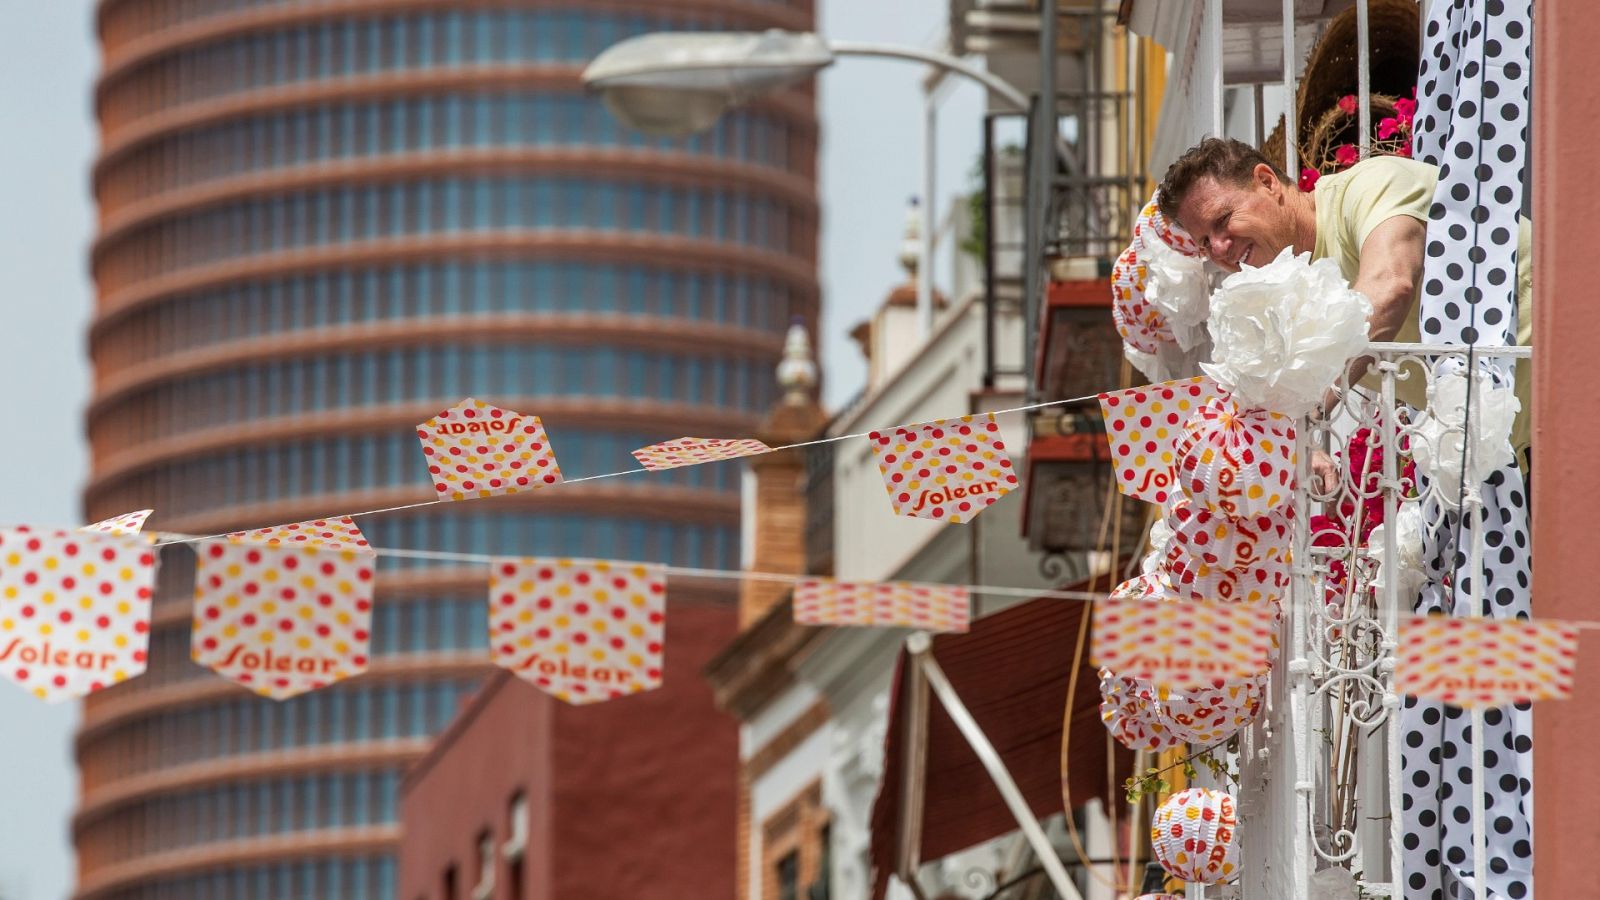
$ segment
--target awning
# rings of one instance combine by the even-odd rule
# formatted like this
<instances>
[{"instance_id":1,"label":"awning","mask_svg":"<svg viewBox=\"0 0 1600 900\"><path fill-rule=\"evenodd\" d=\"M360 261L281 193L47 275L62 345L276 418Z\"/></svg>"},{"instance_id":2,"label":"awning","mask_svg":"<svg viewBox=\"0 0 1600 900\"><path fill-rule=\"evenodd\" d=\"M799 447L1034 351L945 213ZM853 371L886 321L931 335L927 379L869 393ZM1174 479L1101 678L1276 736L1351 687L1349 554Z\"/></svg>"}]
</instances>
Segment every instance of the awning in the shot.
<instances>
[{"instance_id":1,"label":"awning","mask_svg":"<svg viewBox=\"0 0 1600 900\"><path fill-rule=\"evenodd\" d=\"M931 655L1006 767L1030 810L1040 818L1063 811L1061 745L1071 665L1080 627L1087 626L1090 604L1067 600L1040 599L976 620L967 634L938 635L932 642ZM1018 829L1019 825L975 751L938 699L926 702L926 752L922 779L920 827L916 858L931 861ZM882 897L889 875L896 871L904 818L916 815L906 807L906 750L911 730L910 655L903 650L896 671L885 750L884 775L873 810L871 854L874 868L874 897ZM1123 781L1131 774L1132 754L1117 746L1115 779L1108 793L1106 732L1100 720L1098 682L1086 654L1079 672L1073 711L1068 782L1074 806L1098 797L1118 803Z\"/></svg>"}]
</instances>

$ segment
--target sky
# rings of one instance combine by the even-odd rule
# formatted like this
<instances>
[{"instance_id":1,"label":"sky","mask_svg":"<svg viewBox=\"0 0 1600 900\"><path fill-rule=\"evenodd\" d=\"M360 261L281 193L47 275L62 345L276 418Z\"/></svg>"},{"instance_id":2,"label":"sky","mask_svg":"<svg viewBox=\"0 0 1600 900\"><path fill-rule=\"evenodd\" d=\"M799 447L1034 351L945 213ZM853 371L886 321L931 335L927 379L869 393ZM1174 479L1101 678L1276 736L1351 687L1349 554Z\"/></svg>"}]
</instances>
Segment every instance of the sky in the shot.
<instances>
[{"instance_id":1,"label":"sky","mask_svg":"<svg viewBox=\"0 0 1600 900\"><path fill-rule=\"evenodd\" d=\"M0 330L0 408L12 425L12 440L0 442L0 471L8 473L0 499L0 524L72 525L79 522L79 495L88 466L81 419L91 380L84 337L93 298L86 257L95 214L87 180L97 142L90 95L99 64L91 24L93 0L0 0L0 121L6 123L6 140L0 142L0 262L6 319ZM824 311L821 331L826 402L835 407L859 391L866 367L846 333L905 278L898 261L909 199L921 192L921 66L897 61L845 59L822 75L819 90L822 132L819 168L823 229L820 256ZM70 894L72 875L69 822L77 791L71 743L76 707L41 704L5 681L0 692L0 900L60 900ZM897 0L891 3L819 0L819 30L824 36L931 47L941 35L947 0ZM947 89L939 117L939 208L947 209L951 196L970 187L967 174L981 149L981 92L971 85ZM948 271L948 253L935 278Z\"/></svg>"}]
</instances>

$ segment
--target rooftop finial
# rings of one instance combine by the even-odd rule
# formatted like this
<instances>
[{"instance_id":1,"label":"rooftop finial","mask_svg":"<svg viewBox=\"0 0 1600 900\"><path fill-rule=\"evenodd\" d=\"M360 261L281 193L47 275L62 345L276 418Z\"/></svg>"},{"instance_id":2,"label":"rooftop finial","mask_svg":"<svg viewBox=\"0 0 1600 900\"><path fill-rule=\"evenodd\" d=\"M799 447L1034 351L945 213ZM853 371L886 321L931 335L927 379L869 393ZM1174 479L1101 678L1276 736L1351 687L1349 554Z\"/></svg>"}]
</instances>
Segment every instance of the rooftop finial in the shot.
<instances>
[{"instance_id":1,"label":"rooftop finial","mask_svg":"<svg viewBox=\"0 0 1600 900\"><path fill-rule=\"evenodd\" d=\"M812 391L817 383L817 367L813 357L810 337L802 319L796 316L787 333L782 358L777 370L777 382L785 392L784 403L790 405L800 405L810 401Z\"/></svg>"}]
</instances>

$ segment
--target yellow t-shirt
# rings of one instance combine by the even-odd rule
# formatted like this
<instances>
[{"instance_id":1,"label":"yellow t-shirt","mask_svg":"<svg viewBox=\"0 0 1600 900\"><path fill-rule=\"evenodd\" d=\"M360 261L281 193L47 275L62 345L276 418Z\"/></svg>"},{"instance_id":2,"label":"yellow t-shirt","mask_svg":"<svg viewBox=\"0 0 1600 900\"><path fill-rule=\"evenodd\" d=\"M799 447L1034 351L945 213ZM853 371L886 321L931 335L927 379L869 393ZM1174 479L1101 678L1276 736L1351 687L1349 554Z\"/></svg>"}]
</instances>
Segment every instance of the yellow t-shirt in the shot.
<instances>
[{"instance_id":1,"label":"yellow t-shirt","mask_svg":"<svg viewBox=\"0 0 1600 900\"><path fill-rule=\"evenodd\" d=\"M1353 283L1359 274L1361 249L1372 231L1389 219L1403 214L1426 224L1438 177L1437 167L1401 157L1384 156L1367 159L1342 172L1321 176L1314 189L1316 236L1313 259L1332 258L1346 280ZM1523 218L1519 222L1517 273L1517 344L1528 347L1532 343L1531 225ZM1518 359L1515 369L1516 391L1522 407L1513 430L1512 443L1519 456L1529 446L1531 406L1531 361ZM1396 384L1398 399L1418 409L1425 407L1425 383L1420 371ZM1395 341L1406 343L1421 342L1418 312L1421 284ZM1376 389L1375 378L1362 383Z\"/></svg>"}]
</instances>

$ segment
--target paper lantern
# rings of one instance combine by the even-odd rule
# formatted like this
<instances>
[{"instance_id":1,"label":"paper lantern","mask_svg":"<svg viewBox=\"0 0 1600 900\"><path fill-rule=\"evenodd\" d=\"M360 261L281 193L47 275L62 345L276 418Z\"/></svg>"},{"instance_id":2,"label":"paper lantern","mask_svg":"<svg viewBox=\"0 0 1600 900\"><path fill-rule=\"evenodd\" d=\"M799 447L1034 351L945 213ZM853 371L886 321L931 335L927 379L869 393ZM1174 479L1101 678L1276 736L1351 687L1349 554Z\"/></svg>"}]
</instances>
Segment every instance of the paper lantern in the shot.
<instances>
[{"instance_id":1,"label":"paper lantern","mask_svg":"<svg viewBox=\"0 0 1600 900\"><path fill-rule=\"evenodd\" d=\"M1144 206L1134 224L1134 245L1139 246L1149 243L1153 239L1160 240L1172 249L1186 256L1203 256L1202 252L1198 244L1188 232L1175 222L1169 219L1161 212L1158 202L1158 194L1153 194L1149 202Z\"/></svg>"},{"instance_id":2,"label":"paper lantern","mask_svg":"<svg viewBox=\"0 0 1600 900\"><path fill-rule=\"evenodd\" d=\"M1253 722L1259 712L1265 685L1265 676L1226 683L1221 686L1182 690L1156 685L1147 680L1121 676L1106 668L1099 671L1102 701L1100 707L1102 721L1115 739L1129 749L1159 751L1186 744L1211 745L1228 739Z\"/></svg>"},{"instance_id":3,"label":"paper lantern","mask_svg":"<svg viewBox=\"0 0 1600 900\"><path fill-rule=\"evenodd\" d=\"M1170 546L1161 571L1167 582L1181 598L1203 601L1241 602L1282 600L1291 582L1287 547L1283 556L1262 558L1259 562L1245 567L1229 569L1194 558L1175 540Z\"/></svg>"},{"instance_id":4,"label":"paper lantern","mask_svg":"<svg viewBox=\"0 0 1600 900\"><path fill-rule=\"evenodd\" d=\"M1184 881L1212 885L1234 880L1238 871L1237 820L1235 799L1225 792L1202 788L1193 788L1172 795L1155 811L1151 832L1151 840L1156 859L1169 874Z\"/></svg>"},{"instance_id":5,"label":"paper lantern","mask_svg":"<svg viewBox=\"0 0 1600 900\"><path fill-rule=\"evenodd\" d=\"M1099 671L1101 697L1100 712L1103 723L1114 739L1129 749L1157 752L1179 746L1184 742L1164 720L1154 685L1147 681L1119 676L1106 667Z\"/></svg>"},{"instance_id":6,"label":"paper lantern","mask_svg":"<svg viewBox=\"0 0 1600 900\"><path fill-rule=\"evenodd\" d=\"M1164 691L1160 694L1162 719L1170 731L1186 743L1208 745L1227 740L1254 721L1260 710L1262 698L1265 692L1265 675L1252 679L1229 682L1217 688L1181 691Z\"/></svg>"},{"instance_id":7,"label":"paper lantern","mask_svg":"<svg viewBox=\"0 0 1600 900\"><path fill-rule=\"evenodd\" d=\"M1128 580L1120 584L1110 593L1109 600L1120 600L1178 599L1160 573L1146 573Z\"/></svg>"},{"instance_id":8,"label":"paper lantern","mask_svg":"<svg viewBox=\"0 0 1600 900\"><path fill-rule=\"evenodd\" d=\"M1226 570L1261 565L1268 560L1289 558L1293 505L1263 515L1235 518L1219 514L1181 498L1174 503L1167 519L1172 535L1167 547L1180 546L1189 558Z\"/></svg>"},{"instance_id":9,"label":"paper lantern","mask_svg":"<svg viewBox=\"0 0 1600 900\"><path fill-rule=\"evenodd\" d=\"M1144 353L1154 354L1162 345L1176 343L1166 319L1145 296L1145 267L1135 246L1130 246L1117 258L1111 273L1113 320L1119 334L1126 344Z\"/></svg>"},{"instance_id":10,"label":"paper lantern","mask_svg":"<svg viewBox=\"0 0 1600 900\"><path fill-rule=\"evenodd\" d=\"M1216 397L1201 405L1184 426L1184 434L1177 443L1179 485L1188 497L1209 510L1233 517L1261 516L1287 505L1293 496L1297 458L1294 426L1289 418L1265 410L1240 408L1231 398Z\"/></svg>"}]
</instances>

